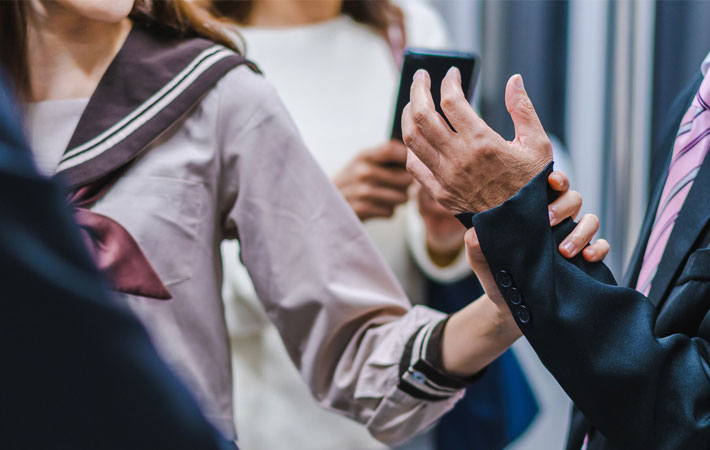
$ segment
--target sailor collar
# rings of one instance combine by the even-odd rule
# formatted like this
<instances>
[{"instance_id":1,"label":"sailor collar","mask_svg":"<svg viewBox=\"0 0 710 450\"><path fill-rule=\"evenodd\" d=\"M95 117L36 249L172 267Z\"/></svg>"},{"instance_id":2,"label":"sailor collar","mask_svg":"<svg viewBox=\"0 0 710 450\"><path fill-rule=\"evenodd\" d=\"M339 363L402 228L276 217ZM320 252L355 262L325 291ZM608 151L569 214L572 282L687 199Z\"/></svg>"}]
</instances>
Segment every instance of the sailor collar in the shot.
<instances>
[{"instance_id":1,"label":"sailor collar","mask_svg":"<svg viewBox=\"0 0 710 450\"><path fill-rule=\"evenodd\" d=\"M57 168L57 174L71 190L103 178L123 168L137 157L203 98L219 79L236 66L246 63L257 72L256 66L232 50L202 38L178 39L174 33L154 24L135 23L124 44L106 71L83 113Z\"/></svg>"}]
</instances>

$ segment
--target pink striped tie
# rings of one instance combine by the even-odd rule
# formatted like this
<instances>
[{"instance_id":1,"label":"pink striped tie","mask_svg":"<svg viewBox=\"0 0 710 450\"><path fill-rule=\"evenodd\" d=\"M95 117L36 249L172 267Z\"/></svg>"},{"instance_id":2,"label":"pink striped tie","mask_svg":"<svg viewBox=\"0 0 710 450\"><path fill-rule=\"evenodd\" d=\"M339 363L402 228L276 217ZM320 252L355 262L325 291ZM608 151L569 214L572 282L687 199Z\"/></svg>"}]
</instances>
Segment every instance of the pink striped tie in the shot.
<instances>
[{"instance_id":1,"label":"pink striped tie","mask_svg":"<svg viewBox=\"0 0 710 450\"><path fill-rule=\"evenodd\" d=\"M676 138L668 174L658 207L653 227L647 245L636 288L640 292L647 296L650 291L653 280L677 218L697 174L710 147L710 139L707 138L710 133L710 107L706 101L710 99L710 77L705 77L689 109L683 117Z\"/></svg>"}]
</instances>

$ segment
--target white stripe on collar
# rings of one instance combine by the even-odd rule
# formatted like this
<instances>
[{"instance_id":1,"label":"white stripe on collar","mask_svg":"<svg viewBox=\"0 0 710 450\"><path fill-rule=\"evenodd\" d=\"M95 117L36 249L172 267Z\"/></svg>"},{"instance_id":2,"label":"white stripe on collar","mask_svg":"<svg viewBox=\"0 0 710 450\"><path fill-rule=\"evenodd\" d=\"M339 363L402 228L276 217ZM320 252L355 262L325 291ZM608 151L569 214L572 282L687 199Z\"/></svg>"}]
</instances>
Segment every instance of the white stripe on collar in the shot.
<instances>
[{"instance_id":1,"label":"white stripe on collar","mask_svg":"<svg viewBox=\"0 0 710 450\"><path fill-rule=\"evenodd\" d=\"M127 116L98 136L85 143L66 152L57 170L59 172L74 167L100 155L115 146L142 126L168 105L184 91L203 73L219 61L235 53L217 44L204 51L162 88Z\"/></svg>"}]
</instances>

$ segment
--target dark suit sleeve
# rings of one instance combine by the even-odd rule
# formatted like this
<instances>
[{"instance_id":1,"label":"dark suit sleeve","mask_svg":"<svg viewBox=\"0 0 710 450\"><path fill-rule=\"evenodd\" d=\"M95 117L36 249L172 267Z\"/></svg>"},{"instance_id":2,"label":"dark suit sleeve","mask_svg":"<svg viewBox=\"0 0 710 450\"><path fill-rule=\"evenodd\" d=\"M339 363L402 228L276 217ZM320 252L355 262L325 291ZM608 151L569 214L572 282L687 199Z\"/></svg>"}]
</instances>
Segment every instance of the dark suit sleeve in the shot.
<instances>
[{"instance_id":1,"label":"dark suit sleeve","mask_svg":"<svg viewBox=\"0 0 710 450\"><path fill-rule=\"evenodd\" d=\"M710 375L708 333L710 318L706 316L700 338L677 334L661 338L654 336L655 308L643 295L632 289L618 286L606 265L586 263L580 256L568 261L559 254L557 246L575 225L569 220L551 230L546 207L553 197L547 186L547 176L551 170L551 165L503 205L476 215L472 219L483 250L499 288L520 328L547 367L579 408L603 435L619 448L637 449L710 449Z\"/></svg>"},{"instance_id":2,"label":"dark suit sleeve","mask_svg":"<svg viewBox=\"0 0 710 450\"><path fill-rule=\"evenodd\" d=\"M193 399L158 357L144 329L129 312L111 301L107 290L84 249L59 189L51 181L36 175L0 81L0 331L0 351L2 355L0 432L3 450L38 449L235 449L234 444L226 441L204 419Z\"/></svg>"}]
</instances>

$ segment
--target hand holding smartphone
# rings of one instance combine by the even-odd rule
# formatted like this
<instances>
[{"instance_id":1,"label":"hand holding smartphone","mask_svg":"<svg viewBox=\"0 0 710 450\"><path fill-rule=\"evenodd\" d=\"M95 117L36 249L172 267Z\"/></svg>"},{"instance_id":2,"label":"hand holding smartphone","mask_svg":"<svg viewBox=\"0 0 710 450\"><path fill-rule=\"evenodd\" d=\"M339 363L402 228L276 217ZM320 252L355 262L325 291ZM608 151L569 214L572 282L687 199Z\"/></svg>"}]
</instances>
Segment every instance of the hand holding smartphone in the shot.
<instances>
[{"instance_id":1,"label":"hand holding smartphone","mask_svg":"<svg viewBox=\"0 0 710 450\"><path fill-rule=\"evenodd\" d=\"M402 140L401 118L404 107L409 103L411 83L415 72L420 69L426 69L430 76L432 96L436 109L448 122L440 106L441 97L440 92L441 83L448 70L453 66L457 67L461 73L462 87L467 99L471 100L481 61L478 56L473 53L449 51L441 51L409 48L405 50L398 93L391 136L394 139Z\"/></svg>"}]
</instances>

